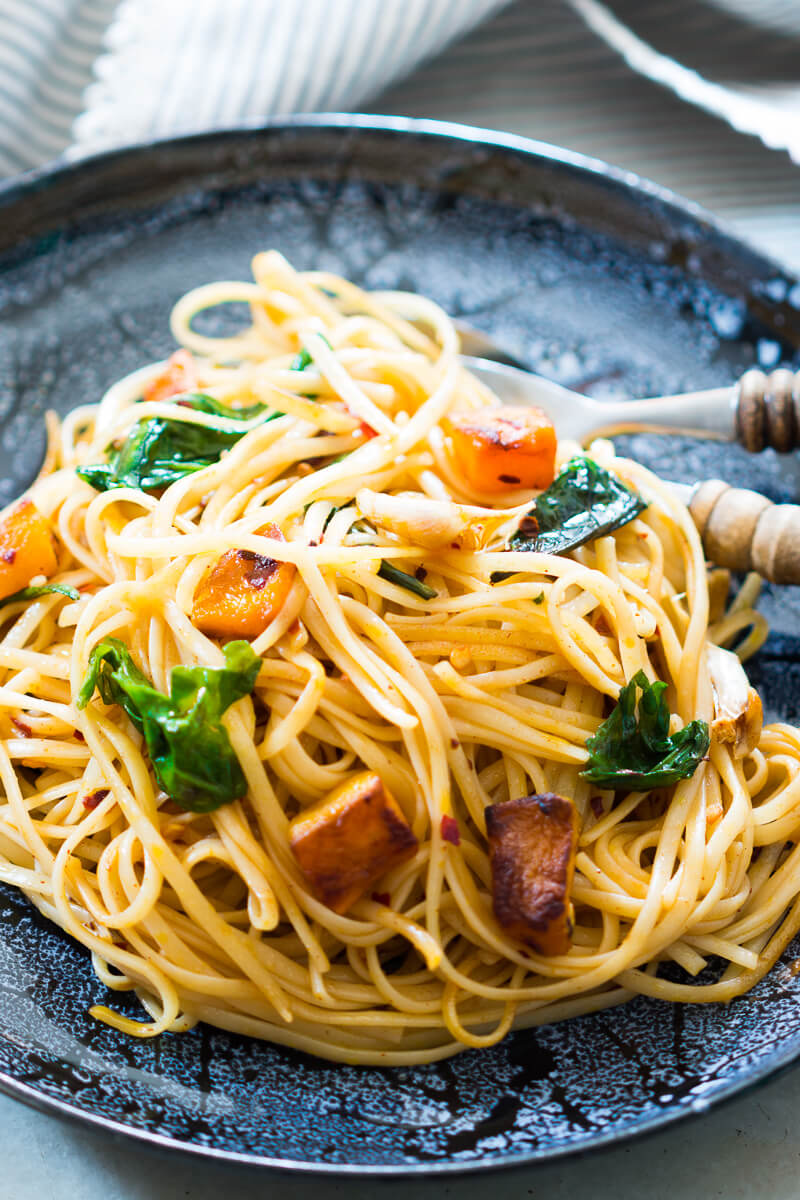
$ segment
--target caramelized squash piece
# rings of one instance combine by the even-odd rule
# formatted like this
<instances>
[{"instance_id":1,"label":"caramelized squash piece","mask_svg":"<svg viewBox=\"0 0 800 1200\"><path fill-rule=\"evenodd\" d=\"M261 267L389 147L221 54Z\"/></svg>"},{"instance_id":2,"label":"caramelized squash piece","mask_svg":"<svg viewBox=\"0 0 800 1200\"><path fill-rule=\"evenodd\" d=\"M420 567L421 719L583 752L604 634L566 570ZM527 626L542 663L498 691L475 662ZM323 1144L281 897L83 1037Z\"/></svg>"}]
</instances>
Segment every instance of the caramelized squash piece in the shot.
<instances>
[{"instance_id":1,"label":"caramelized squash piece","mask_svg":"<svg viewBox=\"0 0 800 1200\"><path fill-rule=\"evenodd\" d=\"M0 598L4 598L26 587L35 576L42 575L50 576L57 570L57 561L54 538L50 523L36 508L32 501L26 498L20 501L0 522Z\"/></svg>"},{"instance_id":2,"label":"caramelized squash piece","mask_svg":"<svg viewBox=\"0 0 800 1200\"><path fill-rule=\"evenodd\" d=\"M290 844L301 870L318 898L333 911L343 914L387 871L412 857L418 849L418 841L401 810L376 773L364 772L349 779L316 805L300 814L291 822L289 833Z\"/></svg>"},{"instance_id":3,"label":"caramelized squash piece","mask_svg":"<svg viewBox=\"0 0 800 1200\"><path fill-rule=\"evenodd\" d=\"M451 414L447 420L455 461L471 488L485 493L500 493L518 489L546 489L555 477L556 432L553 424L543 410L536 407L504 406Z\"/></svg>"},{"instance_id":4,"label":"caramelized squash piece","mask_svg":"<svg viewBox=\"0 0 800 1200\"><path fill-rule=\"evenodd\" d=\"M197 374L196 367L192 354L187 350L183 349L173 353L167 361L164 371L146 386L143 393L143 399L147 402L161 402L177 394L192 391L197 385Z\"/></svg>"},{"instance_id":5,"label":"caramelized squash piece","mask_svg":"<svg viewBox=\"0 0 800 1200\"><path fill-rule=\"evenodd\" d=\"M573 802L554 794L548 793L509 800L487 807L485 812L491 863L494 913L498 922L512 936L524 942L543 955L566 954L571 945L573 922L569 898L573 879L578 833L577 815Z\"/></svg>"},{"instance_id":6,"label":"caramelized squash piece","mask_svg":"<svg viewBox=\"0 0 800 1200\"><path fill-rule=\"evenodd\" d=\"M197 628L210 636L222 638L255 638L262 632L284 604L291 588L296 570L294 564L282 562L245 550L229 550L224 553L200 585L195 595L192 618ZM264 530L265 535L278 540L284 540L277 526L269 525Z\"/></svg>"}]
</instances>

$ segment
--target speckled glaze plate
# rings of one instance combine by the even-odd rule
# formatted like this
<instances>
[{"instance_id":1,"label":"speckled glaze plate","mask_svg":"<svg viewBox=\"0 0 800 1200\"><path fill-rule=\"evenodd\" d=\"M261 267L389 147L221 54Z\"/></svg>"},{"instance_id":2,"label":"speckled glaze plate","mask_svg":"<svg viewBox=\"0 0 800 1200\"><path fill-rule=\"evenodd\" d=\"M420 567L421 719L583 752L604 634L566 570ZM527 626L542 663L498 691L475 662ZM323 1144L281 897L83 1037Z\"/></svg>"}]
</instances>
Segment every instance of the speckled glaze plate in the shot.
<instances>
[{"instance_id":1,"label":"speckled glaze plate","mask_svg":"<svg viewBox=\"0 0 800 1200\"><path fill-rule=\"evenodd\" d=\"M627 175L549 147L475 130L382 118L322 117L151 145L44 173L0 190L0 498L3 504L29 483L43 451L42 412L96 400L111 380L170 351L167 314L180 293L208 279L245 277L254 250L277 246L301 268L328 267L370 287L419 289L487 332L537 370L596 394L669 392L724 382L749 364L794 357L800 344L800 286L687 205ZM522 1164L607 1144L694 1113L768 1075L800 1056L800 980L791 969L796 947L748 997L729 1006L673 1006L641 998L623 1008L510 1037L500 1046L420 1069L368 1070L335 1065L207 1028L147 1041L128 1039L87 1016L90 1004L108 1000L83 951L41 919L21 896L0 890L0 1086L24 1101L162 1146L249 1163L325 1172L424 1174ZM687 480L722 474L783 499L800 493L797 462L682 439L628 438L627 450L671 478ZM775 630L750 672L766 697L768 715L800 720L800 594L787 588L766 594L764 606Z\"/></svg>"}]
</instances>

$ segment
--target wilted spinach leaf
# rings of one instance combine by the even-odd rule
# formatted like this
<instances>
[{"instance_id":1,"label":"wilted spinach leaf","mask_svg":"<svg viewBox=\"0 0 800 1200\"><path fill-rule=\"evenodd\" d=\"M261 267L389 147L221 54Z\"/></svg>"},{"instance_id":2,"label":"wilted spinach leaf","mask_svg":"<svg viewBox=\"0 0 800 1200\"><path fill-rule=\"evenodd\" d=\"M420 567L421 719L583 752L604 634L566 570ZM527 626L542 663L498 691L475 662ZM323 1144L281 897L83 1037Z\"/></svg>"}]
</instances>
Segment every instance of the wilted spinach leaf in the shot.
<instances>
[{"instance_id":1,"label":"wilted spinach leaf","mask_svg":"<svg viewBox=\"0 0 800 1200\"><path fill-rule=\"evenodd\" d=\"M246 794L246 781L221 718L229 706L252 691L261 663L246 641L229 642L223 649L226 665L222 668L177 666L172 670L170 697L157 690L137 667L127 647L116 638L106 638L95 646L90 656L88 671L77 700L79 709L85 708L97 688L105 704L120 704L144 737L159 786L184 809L196 812L209 812Z\"/></svg>"},{"instance_id":2,"label":"wilted spinach leaf","mask_svg":"<svg viewBox=\"0 0 800 1200\"><path fill-rule=\"evenodd\" d=\"M663 682L650 683L643 671L639 671L628 684L621 689L618 703L609 717L586 743L590 753L588 766L581 776L602 788L640 792L671 785L693 774L709 748L709 729L705 721L695 720L673 735L669 734L670 715L664 695L667 685Z\"/></svg>"},{"instance_id":3,"label":"wilted spinach leaf","mask_svg":"<svg viewBox=\"0 0 800 1200\"><path fill-rule=\"evenodd\" d=\"M156 417L137 422L130 431L122 445L111 452L108 463L77 468L77 473L98 491L127 487L143 490L160 490L188 474L218 461L222 453L237 443L249 430L220 430L188 422ZM233 409L205 395L199 394L182 399L179 404L208 414L243 420L267 411L263 405L242 409ZM270 421L281 414L274 412L264 419Z\"/></svg>"},{"instance_id":4,"label":"wilted spinach leaf","mask_svg":"<svg viewBox=\"0 0 800 1200\"><path fill-rule=\"evenodd\" d=\"M521 522L521 527L510 538L509 549L516 551L534 551L553 554L564 554L593 539L612 532L634 519L646 506L645 501L612 474L588 458L578 457L573 459L561 470L551 486L536 499L534 506Z\"/></svg>"},{"instance_id":5,"label":"wilted spinach leaf","mask_svg":"<svg viewBox=\"0 0 800 1200\"><path fill-rule=\"evenodd\" d=\"M0 599L0 607L21 601L28 601L36 599L45 594L54 593L62 594L74 601L80 599L80 594L76 589L64 584L44 584L42 585L31 585Z\"/></svg>"},{"instance_id":6,"label":"wilted spinach leaf","mask_svg":"<svg viewBox=\"0 0 800 1200\"><path fill-rule=\"evenodd\" d=\"M304 371L313 361L311 356L304 347L291 361L289 369L295 371Z\"/></svg>"},{"instance_id":7,"label":"wilted spinach leaf","mask_svg":"<svg viewBox=\"0 0 800 1200\"><path fill-rule=\"evenodd\" d=\"M268 411L268 406L260 403L256 403L248 406L234 407L203 393L196 393L182 398L176 403L180 406L188 407L200 412L234 420L247 421ZM273 412L270 419L282 414Z\"/></svg>"}]
</instances>

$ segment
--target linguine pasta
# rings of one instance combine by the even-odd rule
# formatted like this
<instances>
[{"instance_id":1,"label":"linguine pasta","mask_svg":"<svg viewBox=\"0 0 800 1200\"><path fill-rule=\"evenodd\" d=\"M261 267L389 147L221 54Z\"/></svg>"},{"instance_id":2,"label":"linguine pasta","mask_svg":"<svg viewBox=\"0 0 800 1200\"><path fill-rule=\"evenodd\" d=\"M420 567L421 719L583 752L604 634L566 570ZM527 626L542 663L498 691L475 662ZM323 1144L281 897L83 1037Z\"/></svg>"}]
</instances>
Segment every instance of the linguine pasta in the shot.
<instances>
[{"instance_id":1,"label":"linguine pasta","mask_svg":"<svg viewBox=\"0 0 800 1200\"><path fill-rule=\"evenodd\" d=\"M134 989L146 1012L141 1023L100 1005L94 1015L136 1037L186 1030L199 1021L350 1063L393 1065L428 1062L500 1040L508 1031L604 1008L641 993L672 1001L730 1001L763 977L800 926L800 730L770 724L744 756L715 734L715 696L707 657L711 642L753 652L766 635L750 580L726 612L689 513L661 480L602 441L591 454L649 505L622 527L563 556L505 548L534 494L521 489L490 495L468 484L453 458L445 417L499 403L460 363L454 325L431 300L400 293L370 294L327 272L297 273L275 252L255 256L253 283L218 282L188 293L172 312L174 338L193 356L191 387L242 417L187 408L176 395L142 399L165 365L148 366L114 385L100 403L50 421L47 461L29 495L56 532L59 582L80 591L79 600L50 592L0 609L0 778L0 876L91 952L95 972L111 993ZM186 811L159 787L140 729L97 694L81 709L77 702L94 646L117 638L153 686L166 694L177 665L222 666L222 641L201 631L193 619L196 592L220 556L234 549L296 567L282 606L250 642L261 663L253 692L227 708L223 723L246 782L246 793L208 812ZM579 819L570 952L544 955L510 935L494 916L485 808L534 793L556 793L573 801ZM343 912L332 911L310 885L289 845L290 821L364 769L380 776L414 833L416 848ZM591 738L638 671L666 682L674 730L698 719L712 726L709 753L690 777L643 794L601 788L584 778ZM75 470L105 460L137 423L152 417L241 434L217 459L160 488L91 487ZM238 300L250 305L252 325L232 338L202 337L191 324L202 309ZM432 546L429 502L454 504L464 536ZM718 965L711 982L693 981L711 960ZM393 515L381 502L398 495L408 503ZM579 450L559 444L559 464Z\"/></svg>"}]
</instances>

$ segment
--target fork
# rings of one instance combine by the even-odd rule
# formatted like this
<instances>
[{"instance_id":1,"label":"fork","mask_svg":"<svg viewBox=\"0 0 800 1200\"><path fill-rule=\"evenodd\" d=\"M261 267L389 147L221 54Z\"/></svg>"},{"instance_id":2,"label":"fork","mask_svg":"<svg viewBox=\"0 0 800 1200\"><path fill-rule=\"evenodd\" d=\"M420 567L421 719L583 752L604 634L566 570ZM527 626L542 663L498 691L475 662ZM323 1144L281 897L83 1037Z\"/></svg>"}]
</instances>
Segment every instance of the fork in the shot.
<instances>
[{"instance_id":1,"label":"fork","mask_svg":"<svg viewBox=\"0 0 800 1200\"><path fill-rule=\"evenodd\" d=\"M769 375L755 368L748 371L732 386L641 400L597 401L527 370L476 329L458 324L464 365L507 404L536 405L544 409L554 423L558 436L584 444L594 437L637 431L687 433L742 444L748 451L759 452L769 446L783 454L800 447L800 373L779 367ZM706 480L693 485L669 484L688 508L699 530L708 559L736 571L756 571L770 582L800 584L800 505L776 505L757 492L732 487L722 480Z\"/></svg>"},{"instance_id":2,"label":"fork","mask_svg":"<svg viewBox=\"0 0 800 1200\"><path fill-rule=\"evenodd\" d=\"M478 331L457 322L465 365L507 404L540 405L555 423L558 435L585 444L590 438L636 431L682 433L738 442L754 454L770 447L782 454L800 448L800 372L779 367L768 375L756 368L749 369L735 385L640 400L599 401L531 372Z\"/></svg>"}]
</instances>

